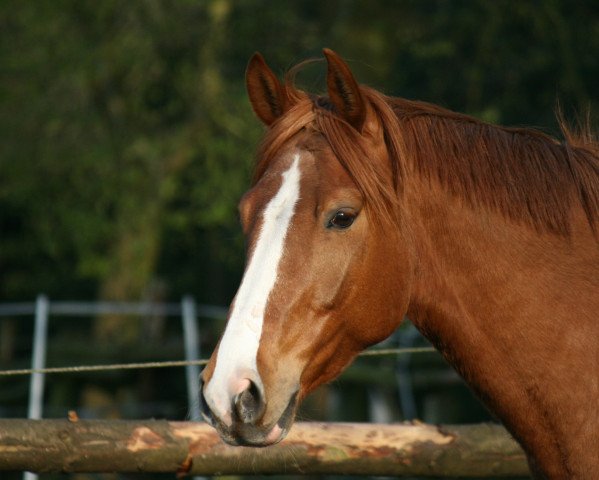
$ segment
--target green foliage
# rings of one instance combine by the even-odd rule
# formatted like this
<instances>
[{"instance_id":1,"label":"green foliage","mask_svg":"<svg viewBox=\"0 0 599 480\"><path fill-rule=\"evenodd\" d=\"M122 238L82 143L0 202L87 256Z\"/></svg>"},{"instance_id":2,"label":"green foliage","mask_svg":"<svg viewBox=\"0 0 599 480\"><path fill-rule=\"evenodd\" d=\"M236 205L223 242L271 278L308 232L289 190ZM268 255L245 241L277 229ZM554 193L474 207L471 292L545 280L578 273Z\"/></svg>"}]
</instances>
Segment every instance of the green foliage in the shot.
<instances>
[{"instance_id":1,"label":"green foliage","mask_svg":"<svg viewBox=\"0 0 599 480\"><path fill-rule=\"evenodd\" d=\"M0 128L3 134L0 150L0 299L7 300L31 298L40 290L54 297L139 297L154 279L165 281L174 297L189 290L201 299L226 304L233 292L243 263L243 249L236 218L236 202L248 184L253 155L261 130L245 98L243 75L246 61L254 50L260 50L278 73L301 59L320 55L321 47L332 47L348 59L360 80L391 94L436 102L494 122L538 125L555 132L553 109L560 98L567 111L598 107L599 49L599 10L595 2L555 0L539 2L475 1L304 0L295 2L214 0L202 2L157 0L85 2L70 0L31 2L5 0L0 7L0 25L4 34L0 48ZM322 90L323 68L310 68L300 79L308 88Z\"/></svg>"}]
</instances>

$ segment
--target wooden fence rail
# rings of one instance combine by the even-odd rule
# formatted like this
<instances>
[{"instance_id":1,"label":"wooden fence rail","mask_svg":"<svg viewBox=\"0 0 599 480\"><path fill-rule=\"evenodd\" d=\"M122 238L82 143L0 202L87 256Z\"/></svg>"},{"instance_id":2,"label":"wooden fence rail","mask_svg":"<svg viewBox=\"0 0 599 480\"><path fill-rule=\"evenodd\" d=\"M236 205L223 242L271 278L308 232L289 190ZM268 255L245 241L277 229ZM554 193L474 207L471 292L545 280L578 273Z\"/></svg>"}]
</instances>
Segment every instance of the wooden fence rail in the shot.
<instances>
[{"instance_id":1,"label":"wooden fence rail","mask_svg":"<svg viewBox=\"0 0 599 480\"><path fill-rule=\"evenodd\" d=\"M0 419L0 470L25 470L37 472L176 472L181 475L190 474L210 475L227 474L330 474L469 477L498 476L505 477L526 476L528 471L524 454L518 445L500 426L487 424L454 426L434 426L423 424L396 424L392 425L323 423L297 423L286 439L276 446L265 448L232 447L224 445L212 428L202 423L157 421L124 421L80 420L75 417L70 420L37 420Z\"/></svg>"}]
</instances>

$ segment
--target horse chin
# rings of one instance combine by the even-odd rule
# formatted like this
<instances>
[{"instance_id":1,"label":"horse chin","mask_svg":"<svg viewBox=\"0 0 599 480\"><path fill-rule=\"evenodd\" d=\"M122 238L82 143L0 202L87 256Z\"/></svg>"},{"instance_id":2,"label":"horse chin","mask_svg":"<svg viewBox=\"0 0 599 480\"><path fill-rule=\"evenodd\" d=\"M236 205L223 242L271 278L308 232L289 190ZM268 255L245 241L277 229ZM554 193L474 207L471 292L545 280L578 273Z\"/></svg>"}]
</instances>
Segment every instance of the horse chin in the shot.
<instances>
[{"instance_id":1,"label":"horse chin","mask_svg":"<svg viewBox=\"0 0 599 480\"><path fill-rule=\"evenodd\" d=\"M221 422L211 422L224 442L230 445L236 446L265 447L277 444L285 438L289 431L293 423L298 402L297 401L297 393L292 395L287 406L278 421L271 425L263 426L247 424L236 422L229 428Z\"/></svg>"}]
</instances>

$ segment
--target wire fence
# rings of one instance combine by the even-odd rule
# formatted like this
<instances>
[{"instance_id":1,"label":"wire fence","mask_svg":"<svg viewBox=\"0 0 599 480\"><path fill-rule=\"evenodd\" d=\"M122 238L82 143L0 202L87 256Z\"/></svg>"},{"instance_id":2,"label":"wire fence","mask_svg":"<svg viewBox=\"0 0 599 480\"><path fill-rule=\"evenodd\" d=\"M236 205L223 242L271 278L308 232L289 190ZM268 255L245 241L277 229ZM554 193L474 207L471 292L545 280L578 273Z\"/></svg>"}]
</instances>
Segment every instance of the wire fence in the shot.
<instances>
[{"instance_id":1,"label":"wire fence","mask_svg":"<svg viewBox=\"0 0 599 480\"><path fill-rule=\"evenodd\" d=\"M208 363L208 359L198 359L199 351L190 352L199 339L199 333L197 325L197 317L220 319L226 318L227 308L219 306L198 304L189 296L184 297L181 303L121 302L92 302L50 301L43 295L39 295L36 302L10 303L0 304L0 317L33 316L38 333L34 333L32 354L33 360L31 368L0 370L0 377L18 376L38 374L60 374L124 370L203 366ZM45 342L47 335L47 324L51 315L68 316L97 316L109 314L131 316L161 316L182 317L187 356L185 360L156 361L108 364L102 365L80 365L56 367L45 367L44 361L36 361L36 357L45 357ZM401 347L397 348L375 348L361 352L358 356L362 357L403 355L435 352L433 347Z\"/></svg>"},{"instance_id":2,"label":"wire fence","mask_svg":"<svg viewBox=\"0 0 599 480\"><path fill-rule=\"evenodd\" d=\"M37 369L22 369L0 370L0 376L14 376L36 374L80 373L81 372L95 372L117 370L122 370L145 369L194 366L203 366L208 363L209 359L199 359L201 360L189 361L184 360L178 361L170 361L148 362L126 363L99 365L86 365L59 367L53 367ZM362 352L357 356L361 357L387 356L407 354L428 353L435 352L434 347L414 347L412 348L401 348L373 349Z\"/></svg>"},{"instance_id":3,"label":"wire fence","mask_svg":"<svg viewBox=\"0 0 599 480\"><path fill-rule=\"evenodd\" d=\"M201 338L200 319L212 319L225 320L228 309L218 306L197 304L191 296L184 296L180 303L88 302L80 302L50 301L45 295L39 295L35 302L23 303L0 304L0 318L29 316L33 321L33 332L30 368L6 369L0 370L0 379L22 376L29 376L29 401L26 418L39 419L43 416L45 376L51 374L74 374L84 372L102 372L184 367L186 379L190 420L198 420L200 415L197 399L200 368L208 363L208 359L202 357L199 347ZM181 321L184 359L178 360L150 361L123 363L97 364L54 366L48 367L46 363L46 351L49 338L48 325L58 317L96 317L110 314L115 315L155 318L160 317L178 317ZM406 402L403 397L413 400L413 391L411 378L403 372L410 361L411 354L429 353L436 351L430 346L420 347L414 346L412 335L408 335L402 340L401 336L395 337L399 342L398 348L385 348L381 345L362 352L359 357L372 357L397 356L397 378L401 396L402 409L405 408L410 417L415 417L415 412L410 411L410 402Z\"/></svg>"}]
</instances>

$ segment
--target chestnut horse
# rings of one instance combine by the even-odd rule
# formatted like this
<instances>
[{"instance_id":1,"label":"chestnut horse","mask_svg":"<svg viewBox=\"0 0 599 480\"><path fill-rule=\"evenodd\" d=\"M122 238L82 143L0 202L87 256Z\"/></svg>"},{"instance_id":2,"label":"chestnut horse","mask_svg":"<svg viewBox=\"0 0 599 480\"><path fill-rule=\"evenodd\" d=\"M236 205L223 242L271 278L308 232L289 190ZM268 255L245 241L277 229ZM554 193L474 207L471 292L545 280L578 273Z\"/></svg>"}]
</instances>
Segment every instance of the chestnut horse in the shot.
<instances>
[{"instance_id":1,"label":"chestnut horse","mask_svg":"<svg viewBox=\"0 0 599 480\"><path fill-rule=\"evenodd\" d=\"M385 96L370 88L357 84L346 62L326 48L328 96L313 96L294 87L291 74L281 83L258 53L250 60L245 78L252 107L267 129L258 157L252 186L238 206L248 248L246 270L230 311L226 330L201 377L204 415L230 444L262 446L280 442L291 426L298 403L316 387L336 377L360 351L390 336L405 314L436 347L524 447L537 478L599 478L599 148L588 133L576 135L564 130L567 140L561 143L538 131L494 126L430 104Z\"/></svg>"}]
</instances>

